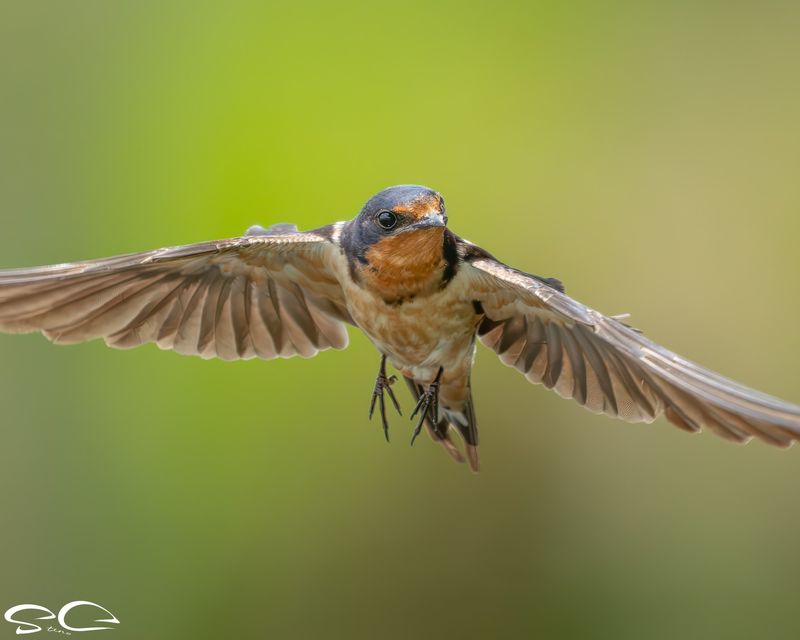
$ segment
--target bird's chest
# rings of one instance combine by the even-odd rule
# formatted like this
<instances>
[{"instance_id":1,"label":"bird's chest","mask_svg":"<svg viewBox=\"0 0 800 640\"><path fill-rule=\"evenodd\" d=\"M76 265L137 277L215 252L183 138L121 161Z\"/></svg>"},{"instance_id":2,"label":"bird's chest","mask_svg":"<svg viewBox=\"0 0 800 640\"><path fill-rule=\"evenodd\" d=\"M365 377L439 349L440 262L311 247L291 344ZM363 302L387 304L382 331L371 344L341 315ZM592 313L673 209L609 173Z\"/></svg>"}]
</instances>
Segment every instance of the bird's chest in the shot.
<instances>
[{"instance_id":1,"label":"bird's chest","mask_svg":"<svg viewBox=\"0 0 800 640\"><path fill-rule=\"evenodd\" d=\"M354 320L376 346L398 367L415 370L440 367L451 368L466 360L471 363L477 317L472 303L462 298L453 282L443 290L395 304L388 303L378 295L352 282L345 287L349 310Z\"/></svg>"}]
</instances>

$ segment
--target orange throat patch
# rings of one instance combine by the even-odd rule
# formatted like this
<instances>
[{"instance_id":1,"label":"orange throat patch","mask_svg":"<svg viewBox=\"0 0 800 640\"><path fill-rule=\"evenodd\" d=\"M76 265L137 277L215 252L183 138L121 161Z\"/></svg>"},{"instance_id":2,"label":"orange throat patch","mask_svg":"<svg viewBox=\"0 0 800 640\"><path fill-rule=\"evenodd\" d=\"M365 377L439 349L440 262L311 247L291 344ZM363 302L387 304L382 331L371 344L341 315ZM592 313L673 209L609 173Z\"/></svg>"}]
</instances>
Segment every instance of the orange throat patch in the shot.
<instances>
[{"instance_id":1,"label":"orange throat patch","mask_svg":"<svg viewBox=\"0 0 800 640\"><path fill-rule=\"evenodd\" d=\"M388 302L398 302L421 295L427 295L439 289L446 264L443 251L444 227L431 227L387 237L382 239L369 248L366 253L367 264L359 266L358 273L364 285L375 292Z\"/></svg>"}]
</instances>

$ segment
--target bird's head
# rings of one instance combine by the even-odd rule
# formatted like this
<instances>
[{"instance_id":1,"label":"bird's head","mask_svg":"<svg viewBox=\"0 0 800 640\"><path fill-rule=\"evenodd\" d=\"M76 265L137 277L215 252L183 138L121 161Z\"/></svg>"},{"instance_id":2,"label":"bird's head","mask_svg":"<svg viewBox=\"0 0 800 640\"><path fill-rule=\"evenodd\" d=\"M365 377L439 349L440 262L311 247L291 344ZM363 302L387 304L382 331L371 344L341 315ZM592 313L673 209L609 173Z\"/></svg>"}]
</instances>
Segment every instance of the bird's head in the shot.
<instances>
[{"instance_id":1,"label":"bird's head","mask_svg":"<svg viewBox=\"0 0 800 640\"><path fill-rule=\"evenodd\" d=\"M382 190L370 198L363 207L356 220L364 237L368 237L375 242L387 237L433 229L441 230L446 226L447 220L443 198L435 191L426 187L417 185L399 185Z\"/></svg>"},{"instance_id":2,"label":"bird's head","mask_svg":"<svg viewBox=\"0 0 800 640\"><path fill-rule=\"evenodd\" d=\"M395 288L404 292L426 286L428 281L444 269L445 237L447 218L443 197L434 190L418 185L399 185L382 190L368 200L357 217L348 224L345 248L359 274L370 284L385 291Z\"/></svg>"}]
</instances>

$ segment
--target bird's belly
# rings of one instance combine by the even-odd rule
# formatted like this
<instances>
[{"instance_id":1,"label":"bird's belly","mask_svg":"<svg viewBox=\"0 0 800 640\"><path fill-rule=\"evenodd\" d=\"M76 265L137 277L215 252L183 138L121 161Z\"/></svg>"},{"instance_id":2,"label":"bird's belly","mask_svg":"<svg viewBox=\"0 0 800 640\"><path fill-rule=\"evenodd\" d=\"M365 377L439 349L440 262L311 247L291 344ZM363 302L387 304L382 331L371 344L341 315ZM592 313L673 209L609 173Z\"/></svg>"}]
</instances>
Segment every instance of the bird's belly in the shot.
<instances>
[{"instance_id":1,"label":"bird's belly","mask_svg":"<svg viewBox=\"0 0 800 640\"><path fill-rule=\"evenodd\" d=\"M434 377L440 366L448 372L468 370L472 363L476 315L472 304L459 299L447 290L399 304L388 304L373 294L354 285L348 293L348 308L355 322L382 353L386 354L390 361L404 373L420 380Z\"/></svg>"}]
</instances>

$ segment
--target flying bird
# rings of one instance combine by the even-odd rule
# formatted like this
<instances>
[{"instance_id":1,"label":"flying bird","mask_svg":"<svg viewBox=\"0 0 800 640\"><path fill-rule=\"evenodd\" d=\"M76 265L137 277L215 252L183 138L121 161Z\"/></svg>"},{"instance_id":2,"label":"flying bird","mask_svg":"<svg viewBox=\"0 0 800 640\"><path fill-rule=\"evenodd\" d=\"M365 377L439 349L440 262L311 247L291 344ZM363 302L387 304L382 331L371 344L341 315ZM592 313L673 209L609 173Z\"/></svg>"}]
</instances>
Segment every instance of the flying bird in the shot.
<instances>
[{"instance_id":1,"label":"flying bird","mask_svg":"<svg viewBox=\"0 0 800 640\"><path fill-rule=\"evenodd\" d=\"M362 330L380 353L379 369L369 404L370 419L377 407L386 440L389 434L386 406L401 410L392 386L398 377L387 374L387 362L404 378L414 398L412 444L423 428L454 459L478 470L478 430L470 380L477 340L497 353L503 363L593 412L607 414L631 422L651 422L661 415L679 428L695 433L704 426L732 442L745 442L754 436L772 445L787 447L800 438L800 407L756 391L691 362L658 345L625 323L623 317L603 315L566 295L560 280L533 275L501 263L485 250L449 231L444 199L438 192L422 186L404 185L387 188L371 197L354 219L303 232L289 224L251 227L244 236L83 262L0 271L0 331L14 333L41 331L52 342L66 344L101 338L111 347L128 348L151 342L179 353L227 359L310 357L324 349L343 349L348 343L347 325ZM454 434L463 440L463 453Z\"/></svg>"}]
</instances>

